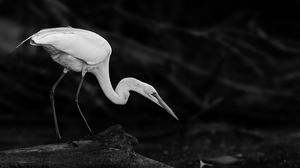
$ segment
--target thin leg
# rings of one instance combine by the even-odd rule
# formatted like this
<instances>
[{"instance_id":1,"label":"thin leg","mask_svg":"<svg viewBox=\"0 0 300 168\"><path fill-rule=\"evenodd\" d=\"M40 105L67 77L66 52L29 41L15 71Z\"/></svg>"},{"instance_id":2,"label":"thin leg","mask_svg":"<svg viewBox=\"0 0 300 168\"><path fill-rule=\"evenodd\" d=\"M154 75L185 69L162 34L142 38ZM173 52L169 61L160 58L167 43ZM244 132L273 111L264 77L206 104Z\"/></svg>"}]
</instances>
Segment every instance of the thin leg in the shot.
<instances>
[{"instance_id":1,"label":"thin leg","mask_svg":"<svg viewBox=\"0 0 300 168\"><path fill-rule=\"evenodd\" d=\"M86 119L83 114L81 109L79 105L79 95L84 79L84 74L81 79L76 93L75 102L79 112L87 127L89 131L93 136L94 134L89 125Z\"/></svg>"},{"instance_id":2,"label":"thin leg","mask_svg":"<svg viewBox=\"0 0 300 168\"><path fill-rule=\"evenodd\" d=\"M59 140L62 140L59 129L58 124L56 113L55 106L54 96L55 94L55 90L57 86L66 74L68 71L65 69L61 75L58 79L54 84L52 87L52 88L49 95L50 96L51 104L53 115L55 127L56 134Z\"/></svg>"}]
</instances>

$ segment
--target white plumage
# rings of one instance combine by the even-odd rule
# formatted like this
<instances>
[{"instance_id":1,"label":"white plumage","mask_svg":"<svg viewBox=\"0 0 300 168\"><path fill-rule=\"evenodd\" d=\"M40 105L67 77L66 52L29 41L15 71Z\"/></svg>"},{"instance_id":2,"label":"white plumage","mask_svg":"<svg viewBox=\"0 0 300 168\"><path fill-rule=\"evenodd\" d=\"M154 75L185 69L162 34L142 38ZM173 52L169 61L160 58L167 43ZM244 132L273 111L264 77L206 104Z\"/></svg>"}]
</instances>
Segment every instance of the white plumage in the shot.
<instances>
[{"instance_id":1,"label":"white plumage","mask_svg":"<svg viewBox=\"0 0 300 168\"><path fill-rule=\"evenodd\" d=\"M22 42L18 47L28 40L31 40L30 44L44 47L49 53L52 59L63 66L64 70L60 78L56 81L51 90L50 95L56 131L58 138L61 139L60 133L58 128L54 98L54 92L56 87L69 70L81 72L82 76L82 79L77 90L75 100L77 107L86 125L91 133L92 132L78 104L78 96L86 73L89 72L95 75L105 95L115 104L126 104L127 101L130 95L130 91L135 91L163 108L176 119L178 119L177 117L168 105L163 101L154 88L148 84L131 77L122 79L117 85L115 91L113 88L110 81L109 70L109 60L112 50L108 42L101 36L93 32L86 30L68 27L62 27L58 28L54 28L44 29L34 34Z\"/></svg>"}]
</instances>

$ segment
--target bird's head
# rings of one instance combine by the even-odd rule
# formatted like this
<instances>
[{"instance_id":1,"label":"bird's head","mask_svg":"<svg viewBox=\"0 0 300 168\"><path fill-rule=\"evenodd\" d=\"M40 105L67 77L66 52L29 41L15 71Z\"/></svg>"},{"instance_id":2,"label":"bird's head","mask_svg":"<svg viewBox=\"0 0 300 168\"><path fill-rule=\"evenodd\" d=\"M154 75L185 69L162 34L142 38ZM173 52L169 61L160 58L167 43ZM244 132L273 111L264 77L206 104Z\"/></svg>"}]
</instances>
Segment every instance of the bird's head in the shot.
<instances>
[{"instance_id":1,"label":"bird's head","mask_svg":"<svg viewBox=\"0 0 300 168\"><path fill-rule=\"evenodd\" d=\"M171 115L176 119L178 120L178 118L172 110L163 100L159 95L155 89L151 85L144 83L144 85L143 90L141 94L158 105L163 108Z\"/></svg>"}]
</instances>

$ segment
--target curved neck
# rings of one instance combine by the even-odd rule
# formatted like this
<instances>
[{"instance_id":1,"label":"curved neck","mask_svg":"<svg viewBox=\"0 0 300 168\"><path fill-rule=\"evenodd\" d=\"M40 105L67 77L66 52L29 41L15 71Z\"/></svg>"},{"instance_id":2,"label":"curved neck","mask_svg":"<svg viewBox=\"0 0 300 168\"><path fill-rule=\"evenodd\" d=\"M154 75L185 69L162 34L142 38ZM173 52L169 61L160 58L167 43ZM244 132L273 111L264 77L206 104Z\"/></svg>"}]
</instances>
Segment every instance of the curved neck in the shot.
<instances>
[{"instance_id":1,"label":"curved neck","mask_svg":"<svg viewBox=\"0 0 300 168\"><path fill-rule=\"evenodd\" d=\"M109 73L109 59L110 58L106 59L102 62L98 64L92 69L89 71L95 75L99 83L99 84L105 95L109 99L114 103L117 104L125 104L127 101L117 93L114 90L111 83Z\"/></svg>"},{"instance_id":2,"label":"curved neck","mask_svg":"<svg viewBox=\"0 0 300 168\"><path fill-rule=\"evenodd\" d=\"M118 104L126 104L130 94L129 92L130 90L134 91L143 95L142 86L142 82L134 78L125 78L120 81L116 87L116 89L114 90L111 83L109 73L109 59L107 59L102 62L98 64L90 70L91 74L92 72L96 77L101 87L101 88L108 99L110 99L113 103Z\"/></svg>"}]
</instances>

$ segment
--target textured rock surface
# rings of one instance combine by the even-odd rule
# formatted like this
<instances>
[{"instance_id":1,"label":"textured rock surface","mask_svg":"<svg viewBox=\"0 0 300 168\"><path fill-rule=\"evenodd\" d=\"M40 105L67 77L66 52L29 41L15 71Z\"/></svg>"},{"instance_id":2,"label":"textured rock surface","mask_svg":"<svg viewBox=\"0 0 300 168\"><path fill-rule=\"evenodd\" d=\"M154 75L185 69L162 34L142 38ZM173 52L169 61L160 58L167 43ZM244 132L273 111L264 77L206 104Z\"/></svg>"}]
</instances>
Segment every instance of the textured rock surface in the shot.
<instances>
[{"instance_id":1,"label":"textured rock surface","mask_svg":"<svg viewBox=\"0 0 300 168\"><path fill-rule=\"evenodd\" d=\"M113 167L124 168L130 167L137 168L141 167L146 168L150 167L163 168L171 168L169 166L141 155L133 151L133 146L138 143L136 138L126 133L118 124L117 126L113 126L102 132L94 136L73 142L76 144L69 143L65 143L45 145L2 151L0 153L0 167L10 168L11 167L17 167L21 168L26 167L38 168L43 167L56 168L73 167L71 168L98 167L104 168L107 167Z\"/></svg>"}]
</instances>

